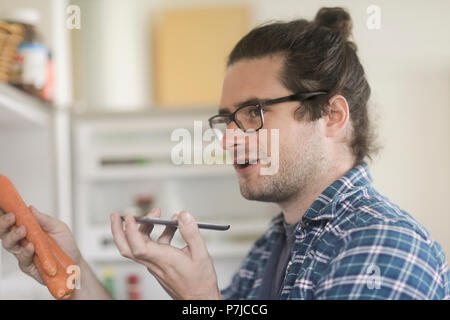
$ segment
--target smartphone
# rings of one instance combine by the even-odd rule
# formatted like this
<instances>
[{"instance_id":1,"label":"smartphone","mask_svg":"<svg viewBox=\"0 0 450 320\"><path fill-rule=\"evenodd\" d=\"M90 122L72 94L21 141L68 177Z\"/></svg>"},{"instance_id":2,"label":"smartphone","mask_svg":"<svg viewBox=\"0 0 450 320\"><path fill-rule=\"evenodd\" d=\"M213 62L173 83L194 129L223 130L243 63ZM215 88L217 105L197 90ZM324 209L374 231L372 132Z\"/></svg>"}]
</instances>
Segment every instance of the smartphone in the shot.
<instances>
[{"instance_id":1,"label":"smartphone","mask_svg":"<svg viewBox=\"0 0 450 320\"><path fill-rule=\"evenodd\" d=\"M168 220L159 218L141 217L134 217L137 223L144 224L158 224L176 227L178 227L178 221L176 220ZM198 227L202 229L216 230L221 231L225 231L229 229L230 229L230 225L223 225L204 223L197 222ZM124 220L124 216L121 216L122 220Z\"/></svg>"}]
</instances>

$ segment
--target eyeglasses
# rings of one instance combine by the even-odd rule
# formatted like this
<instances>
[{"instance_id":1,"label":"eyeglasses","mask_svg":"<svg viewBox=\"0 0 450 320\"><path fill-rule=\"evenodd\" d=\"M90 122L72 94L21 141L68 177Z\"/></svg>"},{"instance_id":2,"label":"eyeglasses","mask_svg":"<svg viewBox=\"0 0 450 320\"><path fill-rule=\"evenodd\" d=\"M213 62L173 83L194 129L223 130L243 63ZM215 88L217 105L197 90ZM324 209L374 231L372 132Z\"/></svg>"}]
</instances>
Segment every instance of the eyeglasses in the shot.
<instances>
[{"instance_id":1,"label":"eyeglasses","mask_svg":"<svg viewBox=\"0 0 450 320\"><path fill-rule=\"evenodd\" d=\"M275 99L255 102L243 105L230 114L219 114L209 118L209 124L220 140L226 132L227 128L232 121L235 122L239 129L240 129L247 133L255 132L261 129L264 124L264 119L263 112L265 107L271 105L289 101L297 101L301 102L319 95L327 94L327 92L320 91L320 92L299 93Z\"/></svg>"}]
</instances>

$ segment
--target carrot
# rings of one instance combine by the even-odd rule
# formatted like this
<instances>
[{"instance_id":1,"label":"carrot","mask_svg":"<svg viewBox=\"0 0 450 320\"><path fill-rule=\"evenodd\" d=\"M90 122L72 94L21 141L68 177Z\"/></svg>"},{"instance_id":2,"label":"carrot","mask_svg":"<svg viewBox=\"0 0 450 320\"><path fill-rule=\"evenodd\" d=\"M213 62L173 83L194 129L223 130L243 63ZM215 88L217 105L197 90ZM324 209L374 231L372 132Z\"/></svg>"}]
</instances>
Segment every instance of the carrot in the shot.
<instances>
[{"instance_id":1,"label":"carrot","mask_svg":"<svg viewBox=\"0 0 450 320\"><path fill-rule=\"evenodd\" d=\"M34 254L33 261L36 266L48 289L52 296L59 300L68 299L73 293L74 289L68 288L67 285L68 276L67 272L67 268L72 265L76 264L63 252L52 238L46 234L48 238L51 248L55 250L55 256L58 261L59 265L57 272L54 276L48 276L44 270L41 262L37 255ZM30 242L23 238L20 242L24 247ZM10 229L13 231L18 227L14 226Z\"/></svg>"},{"instance_id":2,"label":"carrot","mask_svg":"<svg viewBox=\"0 0 450 320\"><path fill-rule=\"evenodd\" d=\"M64 252L57 244L54 239L47 234L48 241L52 250L54 256L57 260L59 264L63 267L64 270L67 270L68 267L75 265L75 264L71 258L67 256Z\"/></svg>"},{"instance_id":3,"label":"carrot","mask_svg":"<svg viewBox=\"0 0 450 320\"><path fill-rule=\"evenodd\" d=\"M67 267L75 264L59 247L56 243L47 233L43 231L36 219L22 199L14 186L7 177L0 175L0 207L6 212L11 212L15 214L16 218L16 225L11 228L11 230L23 225L27 231L25 239L22 239L21 243L24 247L30 242L34 244L35 252L33 260L39 272L51 294L57 299L66 299L70 297L74 290L67 287L67 281L70 274L67 274Z\"/></svg>"},{"instance_id":4,"label":"carrot","mask_svg":"<svg viewBox=\"0 0 450 320\"><path fill-rule=\"evenodd\" d=\"M47 273L42 273L42 265L39 259L33 259L34 262L40 272L43 279L47 287L50 292L56 299L61 300L68 299L73 293L74 287L68 289L68 276L69 276L66 272L66 268L60 267L57 272L55 276L51 277L46 274Z\"/></svg>"},{"instance_id":5,"label":"carrot","mask_svg":"<svg viewBox=\"0 0 450 320\"><path fill-rule=\"evenodd\" d=\"M69 267L76 265L73 260L65 254L63 250L57 245L53 238L48 235L48 240L55 257L61 267L58 268L58 272L54 278L53 277L47 280L47 286L54 297L58 299L68 299L73 293L76 279L74 278L71 284L72 286L70 289L68 286L68 277L72 274L69 271ZM62 278L60 280L56 278Z\"/></svg>"},{"instance_id":6,"label":"carrot","mask_svg":"<svg viewBox=\"0 0 450 320\"><path fill-rule=\"evenodd\" d=\"M44 232L22 199L14 186L8 178L0 174L0 207L6 212L12 212L15 214L17 226L25 226L27 233L26 237L35 247L36 253L41 260L44 271L50 276L54 276L57 271L57 263L50 250L50 247Z\"/></svg>"}]
</instances>

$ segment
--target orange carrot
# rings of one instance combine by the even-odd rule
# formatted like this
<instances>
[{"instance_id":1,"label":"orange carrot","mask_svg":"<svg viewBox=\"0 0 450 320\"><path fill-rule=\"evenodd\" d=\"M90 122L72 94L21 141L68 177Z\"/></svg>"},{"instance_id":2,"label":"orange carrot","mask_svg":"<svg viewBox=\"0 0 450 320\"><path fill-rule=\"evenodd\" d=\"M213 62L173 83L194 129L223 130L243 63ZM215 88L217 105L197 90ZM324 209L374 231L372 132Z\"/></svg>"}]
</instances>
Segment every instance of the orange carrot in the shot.
<instances>
[{"instance_id":1,"label":"orange carrot","mask_svg":"<svg viewBox=\"0 0 450 320\"><path fill-rule=\"evenodd\" d=\"M22 239L21 243L24 247L30 242L34 244L35 252L33 260L50 292L56 299L66 299L70 297L74 290L67 287L67 279L71 275L67 273L67 267L75 264L59 247L53 239L46 233L42 229L32 213L24 202L11 182L7 177L0 175L0 206L6 213L11 212L15 214L16 218L16 225L11 228L12 230L19 226L25 226L27 231L26 238Z\"/></svg>"},{"instance_id":2,"label":"orange carrot","mask_svg":"<svg viewBox=\"0 0 450 320\"><path fill-rule=\"evenodd\" d=\"M71 258L67 256L64 252L57 244L53 238L47 234L48 241L52 250L54 256L58 262L63 268L65 271L69 267L75 265L75 264Z\"/></svg>"},{"instance_id":3,"label":"orange carrot","mask_svg":"<svg viewBox=\"0 0 450 320\"><path fill-rule=\"evenodd\" d=\"M41 274L42 277L47 287L50 292L56 299L61 300L68 299L73 293L75 287L69 288L68 285L68 278L69 274L66 273L66 268L60 267L57 272L55 276L51 277L41 271L42 270L42 266L39 259L35 259L33 260Z\"/></svg>"},{"instance_id":4,"label":"orange carrot","mask_svg":"<svg viewBox=\"0 0 450 320\"><path fill-rule=\"evenodd\" d=\"M0 174L0 207L6 212L11 212L15 214L17 226L25 226L27 232L26 239L33 243L37 255L41 261L44 271L50 276L56 275L57 269L57 263L50 250L50 247L44 232L22 199L14 186L8 178Z\"/></svg>"},{"instance_id":5,"label":"orange carrot","mask_svg":"<svg viewBox=\"0 0 450 320\"><path fill-rule=\"evenodd\" d=\"M61 300L68 299L73 293L74 289L68 288L67 285L67 281L69 274L67 274L68 267L75 264L59 247L56 243L51 237L46 234L48 238L51 248L54 249L54 253L59 252L55 256L59 264L57 272L54 276L50 277L46 273L43 269L43 266L39 259L37 255L34 255L33 260L50 293L57 299ZM20 241L21 245L25 247L29 242L25 238ZM13 231L18 227L16 226L11 227L11 231Z\"/></svg>"},{"instance_id":6,"label":"orange carrot","mask_svg":"<svg viewBox=\"0 0 450 320\"><path fill-rule=\"evenodd\" d=\"M69 282L68 284L69 277L72 273L68 267L75 266L74 261L64 253L64 252L57 244L54 239L47 235L50 246L54 255L57 260L59 265L58 272L54 278L53 277L47 280L46 284L53 296L58 299L67 299L73 294L75 283L76 278L74 277L71 283L72 287L68 288Z\"/></svg>"}]
</instances>

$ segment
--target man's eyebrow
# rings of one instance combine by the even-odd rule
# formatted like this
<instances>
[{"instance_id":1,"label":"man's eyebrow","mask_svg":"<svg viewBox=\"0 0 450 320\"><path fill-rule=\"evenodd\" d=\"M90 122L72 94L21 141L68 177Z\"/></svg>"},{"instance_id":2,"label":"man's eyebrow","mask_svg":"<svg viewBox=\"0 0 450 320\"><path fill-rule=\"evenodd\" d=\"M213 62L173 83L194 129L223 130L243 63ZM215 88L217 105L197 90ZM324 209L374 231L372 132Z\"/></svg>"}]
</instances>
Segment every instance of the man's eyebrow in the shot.
<instances>
[{"instance_id":1,"label":"man's eyebrow","mask_svg":"<svg viewBox=\"0 0 450 320\"><path fill-rule=\"evenodd\" d=\"M233 105L236 109L240 107L248 105L255 104L261 101L263 101L262 100L254 96L246 100L235 104ZM219 114L230 114L231 112L228 108L224 107L219 109Z\"/></svg>"},{"instance_id":2,"label":"man's eyebrow","mask_svg":"<svg viewBox=\"0 0 450 320\"><path fill-rule=\"evenodd\" d=\"M222 115L226 115L232 113L226 108L220 108L219 111L219 113L217 114Z\"/></svg>"}]
</instances>

